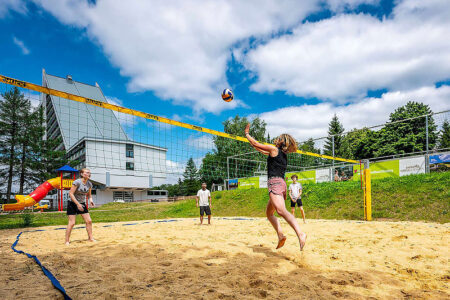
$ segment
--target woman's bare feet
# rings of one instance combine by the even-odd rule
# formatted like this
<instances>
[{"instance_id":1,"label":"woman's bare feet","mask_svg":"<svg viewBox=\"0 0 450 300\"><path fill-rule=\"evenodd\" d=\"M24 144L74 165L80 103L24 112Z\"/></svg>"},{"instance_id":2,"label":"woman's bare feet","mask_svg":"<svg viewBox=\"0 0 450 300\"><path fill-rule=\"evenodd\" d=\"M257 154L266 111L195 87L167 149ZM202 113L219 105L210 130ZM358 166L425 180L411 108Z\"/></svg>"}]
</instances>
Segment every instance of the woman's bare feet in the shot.
<instances>
[{"instance_id":1,"label":"woman's bare feet","mask_svg":"<svg viewBox=\"0 0 450 300\"><path fill-rule=\"evenodd\" d=\"M306 233L302 233L299 239L300 243L300 251L302 251L306 243L307 235Z\"/></svg>"},{"instance_id":2,"label":"woman's bare feet","mask_svg":"<svg viewBox=\"0 0 450 300\"><path fill-rule=\"evenodd\" d=\"M278 249L284 246L286 240L286 236L281 236L283 237L279 238L278 244L276 248L277 249Z\"/></svg>"},{"instance_id":3,"label":"woman's bare feet","mask_svg":"<svg viewBox=\"0 0 450 300\"><path fill-rule=\"evenodd\" d=\"M91 242L96 242L96 240L92 238L92 239L87 240Z\"/></svg>"},{"instance_id":4,"label":"woman's bare feet","mask_svg":"<svg viewBox=\"0 0 450 300\"><path fill-rule=\"evenodd\" d=\"M70 242L65 242L65 245L68 246L70 245Z\"/></svg>"}]
</instances>

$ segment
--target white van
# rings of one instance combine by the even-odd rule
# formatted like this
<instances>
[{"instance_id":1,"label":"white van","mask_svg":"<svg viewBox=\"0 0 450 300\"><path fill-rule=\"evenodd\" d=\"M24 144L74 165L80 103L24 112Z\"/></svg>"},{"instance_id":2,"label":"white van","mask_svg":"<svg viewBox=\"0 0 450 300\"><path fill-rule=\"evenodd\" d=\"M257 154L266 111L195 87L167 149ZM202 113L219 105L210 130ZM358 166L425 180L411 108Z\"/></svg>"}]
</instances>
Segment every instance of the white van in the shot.
<instances>
[{"instance_id":1,"label":"white van","mask_svg":"<svg viewBox=\"0 0 450 300\"><path fill-rule=\"evenodd\" d=\"M49 205L50 207L50 201L48 200L42 200L40 201L39 202L40 207L41 206L45 205Z\"/></svg>"}]
</instances>

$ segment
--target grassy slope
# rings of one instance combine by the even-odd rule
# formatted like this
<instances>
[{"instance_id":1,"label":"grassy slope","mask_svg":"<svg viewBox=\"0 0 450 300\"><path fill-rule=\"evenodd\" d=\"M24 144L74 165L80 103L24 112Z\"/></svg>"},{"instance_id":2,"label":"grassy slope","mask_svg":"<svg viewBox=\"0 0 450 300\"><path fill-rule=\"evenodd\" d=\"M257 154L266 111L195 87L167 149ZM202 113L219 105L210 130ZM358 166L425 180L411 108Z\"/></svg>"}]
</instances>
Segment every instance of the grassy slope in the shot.
<instances>
[{"instance_id":1,"label":"grassy slope","mask_svg":"<svg viewBox=\"0 0 450 300\"><path fill-rule=\"evenodd\" d=\"M414 175L391 179L384 179L373 181L372 188L372 207L374 219L381 218L396 220L421 220L445 223L450 221L450 194L449 190L450 182L450 172L418 175ZM343 182L341 183L327 183L304 185L304 191L303 202L307 218L342 219L363 219L363 211L362 191L359 182ZM166 218L197 217L198 211L193 200L174 203L111 203L90 211L94 222L110 222ZM213 215L218 216L238 216L263 217L268 198L267 189L255 189L251 190L238 190L217 192L213 194ZM45 213L43 214L34 214L32 226L57 225L65 225L68 221L64 213ZM22 215L5 215L0 217L0 229L22 227L23 223ZM82 223L81 217L77 217L77 223Z\"/></svg>"}]
</instances>

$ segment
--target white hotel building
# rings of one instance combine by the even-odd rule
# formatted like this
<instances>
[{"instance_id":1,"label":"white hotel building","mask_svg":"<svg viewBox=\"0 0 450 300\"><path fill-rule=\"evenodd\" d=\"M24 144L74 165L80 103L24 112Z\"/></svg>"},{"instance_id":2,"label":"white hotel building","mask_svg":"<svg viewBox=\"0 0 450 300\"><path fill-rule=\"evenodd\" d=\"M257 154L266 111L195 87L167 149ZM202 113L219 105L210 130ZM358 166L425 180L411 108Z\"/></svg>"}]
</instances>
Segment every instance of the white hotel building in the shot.
<instances>
[{"instance_id":1,"label":"white hotel building","mask_svg":"<svg viewBox=\"0 0 450 300\"><path fill-rule=\"evenodd\" d=\"M61 138L62 142L57 148L66 151L68 156L71 160L76 159L81 163L75 168L79 169L86 167L90 169L92 173L91 179L94 183L93 194L94 201L99 205L120 200L127 201L152 199L153 192L148 191L151 187L163 184L166 180L166 157L167 149L153 145L138 143L129 138L113 111L99 107L50 95L42 95L42 104L45 108L46 124L46 139ZM92 99L108 102L98 84L90 85L74 81L70 76L63 78L47 74L42 70L43 86Z\"/></svg>"}]
</instances>

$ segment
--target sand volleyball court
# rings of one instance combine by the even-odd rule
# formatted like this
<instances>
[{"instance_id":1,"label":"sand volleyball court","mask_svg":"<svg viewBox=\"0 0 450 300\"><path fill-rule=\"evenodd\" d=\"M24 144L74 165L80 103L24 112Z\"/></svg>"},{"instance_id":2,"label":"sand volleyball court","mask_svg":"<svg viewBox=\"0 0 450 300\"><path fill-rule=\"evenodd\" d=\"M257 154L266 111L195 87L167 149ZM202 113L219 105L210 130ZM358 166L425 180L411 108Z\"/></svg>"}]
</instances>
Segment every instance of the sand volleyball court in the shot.
<instances>
[{"instance_id":1,"label":"sand volleyball court","mask_svg":"<svg viewBox=\"0 0 450 300\"><path fill-rule=\"evenodd\" d=\"M62 226L38 228L46 231L24 232L16 248L36 255L55 276L73 299L251 299L255 298L290 299L450 299L449 241L450 226L431 223L409 222L369 222L312 220L302 227L309 235L305 251L300 253L296 237L286 223L282 223L288 238L284 247L276 252L276 236L268 221L264 219L239 220L235 218L219 219L215 218L212 226L197 226L198 219L179 219L173 222L142 221L122 223L94 224L94 234L98 242L93 244L86 241L85 229L75 229L72 234L72 243L68 248L64 244L64 230L55 230ZM36 264L24 255L15 254L10 248L20 230L1 230L0 235L1 248L0 299L62 299L61 294L55 289Z\"/></svg>"}]
</instances>

